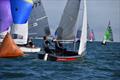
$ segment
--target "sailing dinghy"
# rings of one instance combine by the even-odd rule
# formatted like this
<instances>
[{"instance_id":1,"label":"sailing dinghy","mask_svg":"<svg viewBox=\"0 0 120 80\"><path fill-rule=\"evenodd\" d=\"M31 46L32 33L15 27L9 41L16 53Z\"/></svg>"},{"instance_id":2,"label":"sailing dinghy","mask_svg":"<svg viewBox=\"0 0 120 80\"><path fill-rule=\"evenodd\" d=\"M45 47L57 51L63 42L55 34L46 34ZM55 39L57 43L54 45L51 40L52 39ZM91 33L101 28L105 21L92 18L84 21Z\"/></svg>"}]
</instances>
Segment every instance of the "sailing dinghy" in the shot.
<instances>
[{"instance_id":1,"label":"sailing dinghy","mask_svg":"<svg viewBox=\"0 0 120 80\"><path fill-rule=\"evenodd\" d=\"M93 28L89 34L89 41L92 42L96 39L95 38L93 30Z\"/></svg>"},{"instance_id":2,"label":"sailing dinghy","mask_svg":"<svg viewBox=\"0 0 120 80\"><path fill-rule=\"evenodd\" d=\"M51 51L55 53L48 53L42 54L38 54L39 59L41 59L47 61L58 61L62 62L71 61L77 60L84 55L85 51L86 51L87 35L87 15L86 4L86 0L84 0L84 9L83 20L82 31L80 41L81 41L80 43L78 52L76 51L77 52L73 51L64 51L62 52L63 51L59 51L63 53L62 54L62 55L58 53L58 51L57 50L53 50ZM58 30L57 36L58 35L57 39L63 39L63 38L68 40L69 39L74 39L74 36L76 35L73 35L71 30L75 28L72 27L74 27L78 16L80 4L81 0L68 0L66 7L65 7L63 15L59 26L57 30ZM69 27L69 30L67 29L63 29L66 28ZM65 33L65 32L66 30L67 35L63 33ZM67 36L65 37L62 36ZM68 31L70 30L70 32ZM73 32L74 34L74 31Z\"/></svg>"},{"instance_id":3,"label":"sailing dinghy","mask_svg":"<svg viewBox=\"0 0 120 80\"><path fill-rule=\"evenodd\" d=\"M33 2L32 0L11 0L11 10L13 18L13 21L14 23L12 27L11 32L13 38L17 45L19 45L20 49L24 52L39 52L40 50L40 48L36 47L34 47L34 48L30 46L26 46L28 43L27 39L28 41L28 19L30 14L32 10Z\"/></svg>"},{"instance_id":4,"label":"sailing dinghy","mask_svg":"<svg viewBox=\"0 0 120 80\"><path fill-rule=\"evenodd\" d=\"M112 29L110 25L110 20L109 23L104 35L104 39L102 43L104 46L106 43L107 42L113 42L114 40L113 41L113 36Z\"/></svg>"},{"instance_id":5,"label":"sailing dinghy","mask_svg":"<svg viewBox=\"0 0 120 80\"><path fill-rule=\"evenodd\" d=\"M90 28L88 24L88 30L87 28L88 32L88 37L87 35L88 41L93 42L95 39L94 33L93 29Z\"/></svg>"},{"instance_id":6,"label":"sailing dinghy","mask_svg":"<svg viewBox=\"0 0 120 80\"><path fill-rule=\"evenodd\" d=\"M23 56L23 52L19 49L11 37L10 33L6 33L8 32L10 27L12 23L12 17L10 7L10 0L0 0L0 38L1 42L0 49L0 58L12 58L16 57Z\"/></svg>"}]
</instances>

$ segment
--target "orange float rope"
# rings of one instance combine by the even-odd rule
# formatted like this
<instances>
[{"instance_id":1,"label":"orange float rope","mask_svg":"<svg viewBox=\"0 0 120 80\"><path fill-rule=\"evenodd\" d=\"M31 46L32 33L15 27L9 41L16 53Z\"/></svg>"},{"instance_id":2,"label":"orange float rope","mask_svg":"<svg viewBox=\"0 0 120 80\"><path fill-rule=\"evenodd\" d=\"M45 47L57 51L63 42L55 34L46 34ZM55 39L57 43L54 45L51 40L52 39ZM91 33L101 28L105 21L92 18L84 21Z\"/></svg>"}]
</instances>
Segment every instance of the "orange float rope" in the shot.
<instances>
[{"instance_id":1,"label":"orange float rope","mask_svg":"<svg viewBox=\"0 0 120 80\"><path fill-rule=\"evenodd\" d=\"M0 46L0 58L12 58L19 57L24 55L22 51L23 50L19 50L21 49L16 45L11 36L9 33L7 33L3 41Z\"/></svg>"}]
</instances>

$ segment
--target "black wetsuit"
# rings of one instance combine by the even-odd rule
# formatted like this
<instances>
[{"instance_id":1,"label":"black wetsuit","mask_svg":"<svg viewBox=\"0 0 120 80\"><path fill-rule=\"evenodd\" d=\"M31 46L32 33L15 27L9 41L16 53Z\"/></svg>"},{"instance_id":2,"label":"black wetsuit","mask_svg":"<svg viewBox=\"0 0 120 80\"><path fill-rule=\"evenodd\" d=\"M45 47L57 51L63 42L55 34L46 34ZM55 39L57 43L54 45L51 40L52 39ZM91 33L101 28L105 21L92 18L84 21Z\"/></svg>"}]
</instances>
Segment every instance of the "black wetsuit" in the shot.
<instances>
[{"instance_id":1,"label":"black wetsuit","mask_svg":"<svg viewBox=\"0 0 120 80\"><path fill-rule=\"evenodd\" d=\"M51 53L51 51L49 47L50 43L47 39L45 42L44 40L44 51L47 53Z\"/></svg>"},{"instance_id":2,"label":"black wetsuit","mask_svg":"<svg viewBox=\"0 0 120 80\"><path fill-rule=\"evenodd\" d=\"M33 42L31 42L33 41L29 42L30 47L34 46L33 45Z\"/></svg>"},{"instance_id":3,"label":"black wetsuit","mask_svg":"<svg viewBox=\"0 0 120 80\"><path fill-rule=\"evenodd\" d=\"M66 50L64 49L62 44L58 42L55 42L55 49L58 50Z\"/></svg>"}]
</instances>

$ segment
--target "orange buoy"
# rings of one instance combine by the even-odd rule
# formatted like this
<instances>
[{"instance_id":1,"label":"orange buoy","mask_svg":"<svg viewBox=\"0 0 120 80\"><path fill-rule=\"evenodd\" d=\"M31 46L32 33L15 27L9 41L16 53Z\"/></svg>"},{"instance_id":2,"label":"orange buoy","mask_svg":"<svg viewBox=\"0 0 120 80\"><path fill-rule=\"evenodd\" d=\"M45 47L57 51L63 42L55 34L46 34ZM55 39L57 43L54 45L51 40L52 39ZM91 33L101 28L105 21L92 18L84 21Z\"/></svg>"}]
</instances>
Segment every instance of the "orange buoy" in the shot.
<instances>
[{"instance_id":1,"label":"orange buoy","mask_svg":"<svg viewBox=\"0 0 120 80\"><path fill-rule=\"evenodd\" d=\"M24 55L22 51L22 49L21 51L17 45L16 45L11 36L10 33L7 33L3 41L0 46L0 58L13 58L17 57L22 56Z\"/></svg>"}]
</instances>

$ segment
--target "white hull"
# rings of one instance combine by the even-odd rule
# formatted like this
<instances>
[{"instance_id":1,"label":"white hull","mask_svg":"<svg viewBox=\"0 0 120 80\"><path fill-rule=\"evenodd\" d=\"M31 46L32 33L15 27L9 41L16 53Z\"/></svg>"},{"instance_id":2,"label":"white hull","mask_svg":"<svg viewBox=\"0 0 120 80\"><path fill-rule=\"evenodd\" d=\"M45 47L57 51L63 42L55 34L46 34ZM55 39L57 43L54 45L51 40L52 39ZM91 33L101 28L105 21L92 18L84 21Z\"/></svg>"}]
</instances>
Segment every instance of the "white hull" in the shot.
<instances>
[{"instance_id":1,"label":"white hull","mask_svg":"<svg viewBox=\"0 0 120 80\"><path fill-rule=\"evenodd\" d=\"M114 41L107 40L103 40L103 43L109 42L113 42Z\"/></svg>"},{"instance_id":2,"label":"white hull","mask_svg":"<svg viewBox=\"0 0 120 80\"><path fill-rule=\"evenodd\" d=\"M20 49L24 52L40 52L41 48L37 48L39 47L35 48L24 47L20 47Z\"/></svg>"}]
</instances>

